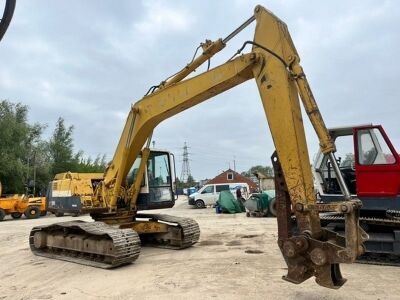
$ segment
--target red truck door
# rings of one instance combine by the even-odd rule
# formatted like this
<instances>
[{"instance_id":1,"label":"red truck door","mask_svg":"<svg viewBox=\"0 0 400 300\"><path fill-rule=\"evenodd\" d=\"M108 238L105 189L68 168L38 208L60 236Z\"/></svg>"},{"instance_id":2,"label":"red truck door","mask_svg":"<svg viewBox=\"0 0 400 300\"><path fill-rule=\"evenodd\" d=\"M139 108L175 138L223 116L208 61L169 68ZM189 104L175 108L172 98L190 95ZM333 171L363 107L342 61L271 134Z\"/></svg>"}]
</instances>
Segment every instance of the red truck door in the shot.
<instances>
[{"instance_id":1,"label":"red truck door","mask_svg":"<svg viewBox=\"0 0 400 300\"><path fill-rule=\"evenodd\" d=\"M395 150L382 127L383 126L369 126L354 128L354 135L355 159L357 195L360 197L394 197L399 195L400 187L400 160L399 155Z\"/></svg>"}]
</instances>

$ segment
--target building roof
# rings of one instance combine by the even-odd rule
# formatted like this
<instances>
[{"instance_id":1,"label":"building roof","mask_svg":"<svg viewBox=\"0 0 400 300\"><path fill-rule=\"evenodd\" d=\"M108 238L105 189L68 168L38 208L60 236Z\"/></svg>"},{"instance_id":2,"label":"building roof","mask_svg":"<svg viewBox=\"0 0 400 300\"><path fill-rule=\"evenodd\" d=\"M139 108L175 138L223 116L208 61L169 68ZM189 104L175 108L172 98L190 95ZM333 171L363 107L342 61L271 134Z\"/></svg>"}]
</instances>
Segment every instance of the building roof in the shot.
<instances>
[{"instance_id":1,"label":"building roof","mask_svg":"<svg viewBox=\"0 0 400 300\"><path fill-rule=\"evenodd\" d=\"M250 186L250 190L256 190L257 188L257 184L249 178L240 174L239 173L232 170L233 169L228 169L207 182L207 184L211 184L232 183L246 183Z\"/></svg>"}]
</instances>

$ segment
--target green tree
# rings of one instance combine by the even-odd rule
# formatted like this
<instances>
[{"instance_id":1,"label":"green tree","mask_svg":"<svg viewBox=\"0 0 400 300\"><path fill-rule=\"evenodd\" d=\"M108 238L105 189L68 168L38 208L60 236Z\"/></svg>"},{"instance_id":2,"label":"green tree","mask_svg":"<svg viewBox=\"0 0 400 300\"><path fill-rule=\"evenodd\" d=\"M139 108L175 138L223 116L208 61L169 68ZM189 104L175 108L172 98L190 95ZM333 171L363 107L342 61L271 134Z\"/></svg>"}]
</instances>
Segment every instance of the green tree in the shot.
<instances>
[{"instance_id":1,"label":"green tree","mask_svg":"<svg viewBox=\"0 0 400 300\"><path fill-rule=\"evenodd\" d=\"M27 121L28 107L20 103L15 104L3 99L0 103L0 180L3 184L3 193L23 193L28 183L29 175L29 163L31 159L32 149L34 149L39 141L43 130L46 126L39 124L29 125Z\"/></svg>"},{"instance_id":2,"label":"green tree","mask_svg":"<svg viewBox=\"0 0 400 300\"><path fill-rule=\"evenodd\" d=\"M196 183L192 175L190 173L189 175L186 183L186 187L191 187L195 185Z\"/></svg>"},{"instance_id":3,"label":"green tree","mask_svg":"<svg viewBox=\"0 0 400 300\"><path fill-rule=\"evenodd\" d=\"M185 182L180 181L180 180L177 176L175 180L176 186L178 188L187 188L192 187L196 185L196 181L194 179L192 175L189 175L187 181Z\"/></svg>"},{"instance_id":4,"label":"green tree","mask_svg":"<svg viewBox=\"0 0 400 300\"><path fill-rule=\"evenodd\" d=\"M41 140L35 143L31 151L28 172L28 192L36 195L40 195L45 196L46 192L49 183L53 177L51 173L52 164L49 149L49 143Z\"/></svg>"},{"instance_id":5,"label":"green tree","mask_svg":"<svg viewBox=\"0 0 400 300\"><path fill-rule=\"evenodd\" d=\"M184 183L180 181L180 180L177 176L175 179L175 183L177 188L184 188Z\"/></svg>"},{"instance_id":6,"label":"green tree","mask_svg":"<svg viewBox=\"0 0 400 300\"><path fill-rule=\"evenodd\" d=\"M49 143L49 150L52 161L51 171L52 175L63 172L72 171L79 161L79 156L74 156L73 149L73 126L66 127L65 123L63 118L59 117L56 124L52 137Z\"/></svg>"},{"instance_id":7,"label":"green tree","mask_svg":"<svg viewBox=\"0 0 400 300\"><path fill-rule=\"evenodd\" d=\"M58 119L53 133L49 142L43 140L42 134L47 125L37 123L30 125L27 120L28 118L28 107L19 103L15 104L3 99L0 104L0 180L3 186L3 193L7 194L16 193L32 193L44 195L48 186L49 182L53 179L55 174L68 171L75 172L103 172L106 166L105 156L98 155L94 160L90 157L86 157L82 150L74 153L73 136L73 126L66 126L63 117Z\"/></svg>"},{"instance_id":8,"label":"green tree","mask_svg":"<svg viewBox=\"0 0 400 300\"><path fill-rule=\"evenodd\" d=\"M272 167L268 166L257 165L252 167L247 171L242 172L241 175L248 177L249 177L253 176L254 172L258 171L262 173L267 176L273 176L273 171Z\"/></svg>"},{"instance_id":9,"label":"green tree","mask_svg":"<svg viewBox=\"0 0 400 300\"><path fill-rule=\"evenodd\" d=\"M65 124L64 119L60 117L57 122L51 139L49 145L49 149L52 160L51 172L53 176L58 173L67 172L67 171L84 173L87 172L104 172L106 166L105 155L102 156L98 155L93 161L91 157L85 157L84 152L80 151L74 153L73 136L73 131L74 127L72 125L68 127Z\"/></svg>"},{"instance_id":10,"label":"green tree","mask_svg":"<svg viewBox=\"0 0 400 300\"><path fill-rule=\"evenodd\" d=\"M78 156L74 156L79 159L77 160L79 161L77 165L76 164L75 169L74 171L78 172L82 172L95 173L104 172L106 165L105 155L102 156L98 155L93 161L90 156L86 158L82 157L85 156L81 150L79 153L78 151Z\"/></svg>"}]
</instances>

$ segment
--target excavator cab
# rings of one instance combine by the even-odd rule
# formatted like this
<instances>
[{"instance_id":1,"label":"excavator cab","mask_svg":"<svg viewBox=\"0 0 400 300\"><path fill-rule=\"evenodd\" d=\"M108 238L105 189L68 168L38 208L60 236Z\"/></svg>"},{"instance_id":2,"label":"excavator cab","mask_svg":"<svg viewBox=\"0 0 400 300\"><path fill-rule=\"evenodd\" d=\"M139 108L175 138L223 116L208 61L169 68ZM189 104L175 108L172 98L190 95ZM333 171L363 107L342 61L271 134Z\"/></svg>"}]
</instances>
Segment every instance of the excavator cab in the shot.
<instances>
[{"instance_id":1,"label":"excavator cab","mask_svg":"<svg viewBox=\"0 0 400 300\"><path fill-rule=\"evenodd\" d=\"M173 154L169 151L157 150L152 149L147 160L146 166L141 185L136 205L138 210L143 210L167 208L173 207L175 203L175 182L173 174L175 174L175 162ZM138 155L127 176L127 181L128 187L134 183L139 172L140 164L142 159L142 155Z\"/></svg>"},{"instance_id":2,"label":"excavator cab","mask_svg":"<svg viewBox=\"0 0 400 300\"><path fill-rule=\"evenodd\" d=\"M357 197L363 201L362 214L364 214L368 211L378 211L397 210L400 206L400 157L381 125L359 125L330 129L329 131L337 146L337 154L340 170L348 187L353 197ZM338 200L342 195L337 179L330 164L328 157L319 152L314 162L314 183L321 200L327 203Z\"/></svg>"}]
</instances>

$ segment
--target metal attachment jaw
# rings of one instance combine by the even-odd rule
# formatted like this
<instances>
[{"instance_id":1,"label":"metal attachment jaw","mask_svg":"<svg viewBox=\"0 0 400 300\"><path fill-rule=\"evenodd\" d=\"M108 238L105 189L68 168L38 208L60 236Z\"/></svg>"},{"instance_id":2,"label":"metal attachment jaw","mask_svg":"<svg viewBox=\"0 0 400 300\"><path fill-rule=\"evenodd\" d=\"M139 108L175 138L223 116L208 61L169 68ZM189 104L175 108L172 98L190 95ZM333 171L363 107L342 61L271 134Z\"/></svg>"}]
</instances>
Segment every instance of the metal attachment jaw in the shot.
<instances>
[{"instance_id":1,"label":"metal attachment jaw","mask_svg":"<svg viewBox=\"0 0 400 300\"><path fill-rule=\"evenodd\" d=\"M345 217L345 237L341 236L334 232L324 228L318 233L312 233L306 229L296 226L295 218L292 212L290 198L277 155L275 152L272 158L275 175L275 182L277 205L278 235L278 244L288 267L288 274L282 278L293 283L299 284L313 276L315 276L317 283L324 287L336 289L341 287L347 280L342 277L339 264L342 263L351 263L355 261L356 257L364 253L364 249L363 242L369 237L359 226L359 209L361 206L361 200L355 200L326 204L314 204L305 206L299 202L293 205L296 216L300 216L304 219L318 217L318 212L337 212L344 213ZM303 221L301 225L303 228L307 224Z\"/></svg>"}]
</instances>

